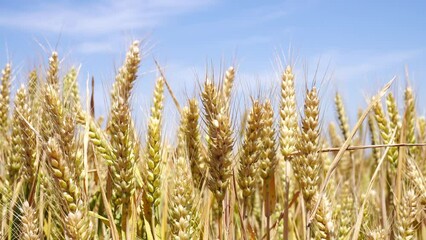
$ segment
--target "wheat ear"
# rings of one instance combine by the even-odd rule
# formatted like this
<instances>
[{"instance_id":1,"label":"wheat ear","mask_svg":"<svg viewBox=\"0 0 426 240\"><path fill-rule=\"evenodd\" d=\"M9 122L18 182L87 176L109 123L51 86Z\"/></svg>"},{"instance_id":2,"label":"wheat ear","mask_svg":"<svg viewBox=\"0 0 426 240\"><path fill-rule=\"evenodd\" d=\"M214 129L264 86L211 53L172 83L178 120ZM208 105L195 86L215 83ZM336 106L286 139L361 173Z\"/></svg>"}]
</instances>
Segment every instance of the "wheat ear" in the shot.
<instances>
[{"instance_id":1,"label":"wheat ear","mask_svg":"<svg viewBox=\"0 0 426 240\"><path fill-rule=\"evenodd\" d=\"M232 173L232 153L233 141L230 117L230 112L226 102L221 101L220 97L220 93L212 81L207 79L204 84L204 88L201 94L207 133L207 159L209 170L209 175L207 179L207 185L214 197L218 205L217 211L218 231L218 236L221 240L223 236L223 223L222 221L223 201L226 195Z\"/></svg>"},{"instance_id":2,"label":"wheat ear","mask_svg":"<svg viewBox=\"0 0 426 240\"><path fill-rule=\"evenodd\" d=\"M338 231L338 235L339 239L345 239L350 236L349 235L351 230L351 226L353 226L354 222L354 199L351 190L349 181L345 181L342 187L341 192L339 197L341 204L341 209L340 213L338 217L339 222Z\"/></svg>"},{"instance_id":3,"label":"wheat ear","mask_svg":"<svg viewBox=\"0 0 426 240\"><path fill-rule=\"evenodd\" d=\"M225 196L229 183L229 179L231 176L231 154L233 143L232 134L229 116L227 114L226 108L219 100L219 95L216 86L211 81L207 80L204 85L204 89L202 93L202 101L204 108L204 112L206 121L208 138L208 154L209 176L207 183L208 187L213 193L221 209L222 205L221 203Z\"/></svg>"},{"instance_id":4,"label":"wheat ear","mask_svg":"<svg viewBox=\"0 0 426 240\"><path fill-rule=\"evenodd\" d=\"M0 88L0 133L3 139L7 139L6 138L8 127L8 120L10 104L10 95L11 75L11 64L7 63L2 72Z\"/></svg>"},{"instance_id":5,"label":"wheat ear","mask_svg":"<svg viewBox=\"0 0 426 240\"><path fill-rule=\"evenodd\" d=\"M426 183L423 175L420 169L417 165L415 161L410 157L409 156L406 160L406 169L408 178L414 183L415 188L417 192L420 197L420 203L424 206L426 206Z\"/></svg>"},{"instance_id":6,"label":"wheat ear","mask_svg":"<svg viewBox=\"0 0 426 240\"><path fill-rule=\"evenodd\" d=\"M151 108L151 114L149 118L147 137L146 162L146 188L147 198L149 202L154 210L156 209L160 202L161 192L161 176L162 158L161 129L162 115L164 96L164 79L161 77L159 77L156 82L154 91L153 104Z\"/></svg>"},{"instance_id":7,"label":"wheat ear","mask_svg":"<svg viewBox=\"0 0 426 240\"><path fill-rule=\"evenodd\" d=\"M389 120L389 126L391 129L392 130L396 129L395 140L399 142L400 127L401 129L400 115L398 111L398 108L396 100L393 94L391 92L387 95L386 100L386 104Z\"/></svg>"},{"instance_id":8,"label":"wheat ear","mask_svg":"<svg viewBox=\"0 0 426 240\"><path fill-rule=\"evenodd\" d=\"M88 220L87 216L87 212L83 212L83 211L79 209L74 212L69 212L65 218L65 223L67 227L66 232L67 239L68 238L74 240L88 240L93 239L93 227L92 223Z\"/></svg>"},{"instance_id":9,"label":"wheat ear","mask_svg":"<svg viewBox=\"0 0 426 240\"><path fill-rule=\"evenodd\" d=\"M36 240L40 239L39 230L38 220L37 218L36 211L33 207L29 205L28 201L26 201L22 204L21 209L22 216L21 219L21 224L22 222L20 233L21 231L21 234L20 239L25 240Z\"/></svg>"},{"instance_id":10,"label":"wheat ear","mask_svg":"<svg viewBox=\"0 0 426 240\"><path fill-rule=\"evenodd\" d=\"M349 135L350 131L349 122L348 118L346 114L345 108L343 102L342 96L337 92L336 91L335 100L335 104L340 128L342 133L344 137L344 139L347 139Z\"/></svg>"},{"instance_id":11,"label":"wheat ear","mask_svg":"<svg viewBox=\"0 0 426 240\"><path fill-rule=\"evenodd\" d=\"M11 138L12 152L9 165L9 179L12 181L18 177L18 172L21 171L23 177L30 183L34 179L36 156L36 139L33 131L28 124L31 117L31 109L28 104L27 93L24 86L21 86L16 95L15 100L15 107L13 115L12 134Z\"/></svg>"},{"instance_id":12,"label":"wheat ear","mask_svg":"<svg viewBox=\"0 0 426 240\"><path fill-rule=\"evenodd\" d=\"M194 189L187 161L183 156L179 156L176 160L176 169L175 176L172 182L171 198L169 203L170 205L170 215L172 238L178 240L187 240L195 238L198 233L198 226L194 224L196 221L195 197Z\"/></svg>"},{"instance_id":13,"label":"wheat ear","mask_svg":"<svg viewBox=\"0 0 426 240\"><path fill-rule=\"evenodd\" d=\"M281 80L281 91L280 114L280 147L282 155L286 158L291 158L291 154L296 150L297 132L298 126L297 113L296 98L294 82L294 75L290 66L287 66Z\"/></svg>"},{"instance_id":14,"label":"wheat ear","mask_svg":"<svg viewBox=\"0 0 426 240\"><path fill-rule=\"evenodd\" d=\"M401 240L406 239L415 239L416 232L415 231L417 226L416 221L417 215L419 210L418 201L418 197L416 193L413 189L406 189L403 194L403 197L397 205L398 209L397 210L397 215L395 223L395 239Z\"/></svg>"},{"instance_id":15,"label":"wheat ear","mask_svg":"<svg viewBox=\"0 0 426 240\"><path fill-rule=\"evenodd\" d=\"M63 98L64 106L67 110L72 111L77 111L77 112L81 110L81 103L79 90L78 81L77 76L78 78L78 72L76 68L72 67L69 71L64 78L63 93Z\"/></svg>"},{"instance_id":16,"label":"wheat ear","mask_svg":"<svg viewBox=\"0 0 426 240\"><path fill-rule=\"evenodd\" d=\"M280 162L281 177L284 187L284 191L285 195L284 200L284 212L283 229L284 239L288 238L289 226L289 215L288 210L290 195L290 185L290 180L288 168L289 163L293 158L291 154L296 150L296 146L298 129L296 98L294 78L295 78L291 66L287 66L281 78L281 93L279 113L280 118L279 123L279 145L281 154L285 160Z\"/></svg>"},{"instance_id":17,"label":"wheat ear","mask_svg":"<svg viewBox=\"0 0 426 240\"><path fill-rule=\"evenodd\" d=\"M25 89L22 85L21 88L17 92L14 103L15 103L15 107L13 115L12 124L11 146L12 148L11 156L7 164L8 170L8 174L10 182L12 183L19 177L18 174L20 171L23 164L27 161L26 156L26 151L25 146L27 146L25 141L26 139L25 133L23 128L26 125L21 125L21 119L20 115L24 112L26 101L26 93Z\"/></svg>"},{"instance_id":18,"label":"wheat ear","mask_svg":"<svg viewBox=\"0 0 426 240\"><path fill-rule=\"evenodd\" d=\"M312 200L315 204L317 201L321 201L319 207L315 214L314 219L314 225L313 229L314 229L313 235L314 233L314 238L320 240L328 240L335 239L334 232L334 223L332 219L332 212L331 205L328 199L325 195L323 195L321 200L320 199L319 200L320 196L318 193L313 196Z\"/></svg>"},{"instance_id":19,"label":"wheat ear","mask_svg":"<svg viewBox=\"0 0 426 240\"><path fill-rule=\"evenodd\" d=\"M371 145L375 145L379 143L377 134L376 127L374 120L374 116L371 114L369 114L368 117L368 125L370 132ZM377 148L373 148L372 151L372 155L374 162L373 166L375 167L378 162L380 158L380 153Z\"/></svg>"},{"instance_id":20,"label":"wheat ear","mask_svg":"<svg viewBox=\"0 0 426 240\"><path fill-rule=\"evenodd\" d=\"M261 122L262 112L262 105L258 100L254 100L252 107L247 117L246 129L244 132L244 138L242 147L242 151L241 155L239 159L240 165L238 172L238 183L243 195L244 204L247 205L250 195L251 197L255 190L256 181L258 172L257 163L259 159L260 151Z\"/></svg>"},{"instance_id":21,"label":"wheat ear","mask_svg":"<svg viewBox=\"0 0 426 240\"><path fill-rule=\"evenodd\" d=\"M66 212L73 212L77 210L77 203L80 198L80 192L78 187L75 182L67 164L64 159L62 151L58 142L55 138L50 138L47 144L47 151L49 168L53 179L56 185L60 191L60 195L64 201L63 207Z\"/></svg>"},{"instance_id":22,"label":"wheat ear","mask_svg":"<svg viewBox=\"0 0 426 240\"><path fill-rule=\"evenodd\" d=\"M321 167L319 155L319 101L316 88L314 86L311 90L307 91L305 100L304 111L305 116L302 120L302 127L297 146L298 151L302 153L301 155L295 157L293 166L296 179L297 179L300 185L305 201L309 204L311 199L318 190L319 179Z\"/></svg>"},{"instance_id":23,"label":"wheat ear","mask_svg":"<svg viewBox=\"0 0 426 240\"><path fill-rule=\"evenodd\" d=\"M55 51L54 51L49 59L49 70L48 68L46 79L47 79L47 83L53 87L56 92L60 91L59 90L59 64L58 53Z\"/></svg>"},{"instance_id":24,"label":"wheat ear","mask_svg":"<svg viewBox=\"0 0 426 240\"><path fill-rule=\"evenodd\" d=\"M259 162L259 173L263 180L263 196L264 204L267 229L267 239L270 239L270 217L275 210L276 203L275 182L275 174L276 168L278 161L276 154L275 132L274 125L274 118L272 104L268 98L263 105L263 114L261 122L262 129L261 132L261 154Z\"/></svg>"},{"instance_id":25,"label":"wheat ear","mask_svg":"<svg viewBox=\"0 0 426 240\"><path fill-rule=\"evenodd\" d=\"M378 126L380 131L380 134L384 143L385 144L389 144L393 133L397 129L390 129L390 125L385 115L381 105L379 101L378 103L377 102L373 107L374 115ZM396 148L389 148L388 152L387 153L387 159L389 160L391 167L390 165L391 172L395 172L395 171L397 167L398 153L398 149Z\"/></svg>"},{"instance_id":26,"label":"wheat ear","mask_svg":"<svg viewBox=\"0 0 426 240\"><path fill-rule=\"evenodd\" d=\"M272 106L270 100L266 100L263 106L263 111L261 123L262 128L261 135L262 142L261 149L261 155L260 159L259 164L260 175L264 180L271 177L275 172L276 167L278 162L276 154L275 132L274 125L274 119Z\"/></svg>"},{"instance_id":27,"label":"wheat ear","mask_svg":"<svg viewBox=\"0 0 426 240\"><path fill-rule=\"evenodd\" d=\"M405 131L406 142L409 143L415 143L416 141L415 129L416 121L415 100L414 94L412 89L408 86L405 91L404 97L405 103L405 111L404 115ZM414 156L416 155L417 148L415 147L410 147L408 152Z\"/></svg>"},{"instance_id":28,"label":"wheat ear","mask_svg":"<svg viewBox=\"0 0 426 240\"><path fill-rule=\"evenodd\" d=\"M112 163L111 168L111 175L114 186L113 190L114 192L116 206L123 205L123 212L135 190L134 181L134 172L133 168L135 163L135 157L133 145L133 140L130 129L130 111L128 103L124 99L120 98L114 104L111 112L110 131L115 133L111 135L111 145L114 151L116 158Z\"/></svg>"},{"instance_id":29,"label":"wheat ear","mask_svg":"<svg viewBox=\"0 0 426 240\"><path fill-rule=\"evenodd\" d=\"M134 41L131 45L126 55L125 61L123 65L119 70L112 88L112 102L116 102L116 98L121 97L127 102L129 98L135 81L137 77L137 72L141 59L140 54L139 41Z\"/></svg>"},{"instance_id":30,"label":"wheat ear","mask_svg":"<svg viewBox=\"0 0 426 240\"><path fill-rule=\"evenodd\" d=\"M199 188L201 187L205 179L205 172L206 168L205 157L203 152L200 132L199 121L199 110L198 103L196 99L190 99L188 107L183 109L184 127L184 137L191 169L193 180L195 185Z\"/></svg>"},{"instance_id":31,"label":"wheat ear","mask_svg":"<svg viewBox=\"0 0 426 240\"><path fill-rule=\"evenodd\" d=\"M224 102L226 102L228 106L229 104L229 103L233 86L234 85L235 75L235 70L233 66L229 67L225 74L225 76L223 86L223 92Z\"/></svg>"}]
</instances>

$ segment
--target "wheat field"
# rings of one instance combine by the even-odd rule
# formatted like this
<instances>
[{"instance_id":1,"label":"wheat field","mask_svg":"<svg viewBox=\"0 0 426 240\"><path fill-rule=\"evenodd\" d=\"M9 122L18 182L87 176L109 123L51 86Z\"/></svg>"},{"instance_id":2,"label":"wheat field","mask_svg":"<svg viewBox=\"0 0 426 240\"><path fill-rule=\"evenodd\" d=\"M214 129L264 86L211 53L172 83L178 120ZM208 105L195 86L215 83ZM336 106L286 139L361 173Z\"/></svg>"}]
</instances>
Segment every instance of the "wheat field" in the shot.
<instances>
[{"instance_id":1,"label":"wheat field","mask_svg":"<svg viewBox=\"0 0 426 240\"><path fill-rule=\"evenodd\" d=\"M416 107L416 93L408 83L401 99L397 99L391 90L392 79L367 100L367 107L359 110L345 108L346 98L338 92L333 96L336 119L325 123L320 83L306 82L303 92L295 91L295 82L307 80L295 74L294 65L281 66L279 92L267 96L243 95L246 109L235 103L235 80L238 75L237 66L230 66L221 76L201 78L197 94L179 103L168 85L167 76L159 70L146 122L146 131L141 132L133 115L132 97L134 84L140 80L138 73L142 56L140 43L136 40L131 45L111 87L108 110L104 116L94 116L94 95L84 103L78 86L79 72L77 67L65 69L57 52L52 53L47 67L20 74L27 76L15 93L11 91L12 80L17 73L11 62L2 68L0 88L0 208L1 212L0 239L67 239L74 240L97 239L298 239L426 239L425 205L426 196L426 119ZM164 121L170 116L164 103L171 104L179 113L179 125L166 130L175 132L175 140L164 137ZM349 120L354 111L358 118Z\"/></svg>"}]
</instances>

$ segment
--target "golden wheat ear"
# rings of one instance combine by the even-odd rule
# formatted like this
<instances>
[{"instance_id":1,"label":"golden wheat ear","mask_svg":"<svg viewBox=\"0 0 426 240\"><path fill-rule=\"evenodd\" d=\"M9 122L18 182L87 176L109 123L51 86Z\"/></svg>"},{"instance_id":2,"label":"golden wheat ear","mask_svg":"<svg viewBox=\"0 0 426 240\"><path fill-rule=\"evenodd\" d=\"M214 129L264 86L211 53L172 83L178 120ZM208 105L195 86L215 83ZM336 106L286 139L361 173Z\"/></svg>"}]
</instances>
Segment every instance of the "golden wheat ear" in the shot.
<instances>
[{"instance_id":1,"label":"golden wheat ear","mask_svg":"<svg viewBox=\"0 0 426 240\"><path fill-rule=\"evenodd\" d=\"M386 117L381 104L380 101L373 106L374 115L379 129L380 135L384 144L388 144L392 142L395 137L391 137L396 134L396 129L390 129L390 125L388 120ZM396 170L398 162L398 149L393 147L392 146L387 153L387 158L390 163L390 170L393 174Z\"/></svg>"},{"instance_id":2,"label":"golden wheat ear","mask_svg":"<svg viewBox=\"0 0 426 240\"><path fill-rule=\"evenodd\" d=\"M3 140L7 139L8 123L10 104L10 98L11 74L11 64L8 63L4 68L1 73L2 73L1 79L0 90L0 133Z\"/></svg>"},{"instance_id":3,"label":"golden wheat ear","mask_svg":"<svg viewBox=\"0 0 426 240\"><path fill-rule=\"evenodd\" d=\"M262 195L264 202L264 214L266 218L267 228L267 238L270 238L270 217L275 210L276 200L275 177L276 167L278 163L278 159L276 155L277 148L276 147L275 136L276 134L274 126L274 118L272 104L268 98L263 105L263 115L261 121L262 130L261 131L261 139L262 143L260 151L259 168L259 173L263 181L263 187Z\"/></svg>"},{"instance_id":4,"label":"golden wheat ear","mask_svg":"<svg viewBox=\"0 0 426 240\"><path fill-rule=\"evenodd\" d=\"M296 179L299 183L304 198L308 205L311 199L318 190L319 178L320 174L321 164L319 156L319 101L316 88L315 87L308 91L307 91L305 100L304 111L305 116L302 120L302 126L297 145L297 149L301 153L295 157L293 166Z\"/></svg>"},{"instance_id":5,"label":"golden wheat ear","mask_svg":"<svg viewBox=\"0 0 426 240\"><path fill-rule=\"evenodd\" d=\"M222 93L224 100L223 100L228 106L229 107L232 90L234 84L235 78L235 70L233 66L229 67L225 74L225 76L223 84L223 90L222 88L223 93Z\"/></svg>"},{"instance_id":6,"label":"golden wheat ear","mask_svg":"<svg viewBox=\"0 0 426 240\"><path fill-rule=\"evenodd\" d=\"M151 209L155 216L154 216L158 221L158 207L161 201L162 187L161 181L162 155L163 151L161 141L162 143L161 133L163 104L164 98L164 79L161 77L157 79L154 91L153 104L151 108L151 113L148 124L146 154L145 179L146 177L145 186L145 193Z\"/></svg>"},{"instance_id":7,"label":"golden wheat ear","mask_svg":"<svg viewBox=\"0 0 426 240\"><path fill-rule=\"evenodd\" d=\"M140 60L139 42L136 41L131 44L122 67L118 70L111 92L111 106L109 118L107 125L107 131L109 138L109 143L102 135L102 131L93 132L92 136L95 143L96 148L102 152L104 157L108 158L109 167L108 165L107 185L108 197L111 201L115 216L119 220L116 227L120 230L123 237L130 238L131 234L129 230L136 226L132 220L135 208L133 202L136 189L135 168L137 157L137 141L135 134L134 126L131 114L131 106L130 99L134 83L136 81ZM92 114L95 109L91 109Z\"/></svg>"},{"instance_id":8,"label":"golden wheat ear","mask_svg":"<svg viewBox=\"0 0 426 240\"><path fill-rule=\"evenodd\" d=\"M48 84L53 87L56 92L59 92L59 62L58 53L55 51L54 51L49 59L49 70L48 68L46 79Z\"/></svg>"},{"instance_id":9,"label":"golden wheat ear","mask_svg":"<svg viewBox=\"0 0 426 240\"><path fill-rule=\"evenodd\" d=\"M319 207L315 214L314 219L312 236L313 234L315 239L335 239L335 232L334 234L335 228L334 223L332 217L332 207L327 197L323 195L321 200L318 193L316 193L312 199L313 203L315 204L320 201Z\"/></svg>"},{"instance_id":10,"label":"golden wheat ear","mask_svg":"<svg viewBox=\"0 0 426 240\"><path fill-rule=\"evenodd\" d=\"M226 104L220 97L220 93L214 83L210 80L206 80L202 94L201 94L208 140L207 143L207 161L209 169L209 175L207 179L207 185L214 197L218 205L218 210L219 214L217 218L218 224L218 236L222 239L223 231L223 216L222 211L224 206L223 201L227 192L232 174L232 157L233 141L231 123L229 114L231 114Z\"/></svg>"},{"instance_id":11,"label":"golden wheat ear","mask_svg":"<svg viewBox=\"0 0 426 240\"><path fill-rule=\"evenodd\" d=\"M281 83L281 89L280 108L279 112L280 116L280 147L281 153L284 157L286 161L291 160L292 156L291 154L296 150L296 145L298 130L297 110L296 101L296 97L294 79L295 78L291 67L287 66L282 76Z\"/></svg>"},{"instance_id":12,"label":"golden wheat ear","mask_svg":"<svg viewBox=\"0 0 426 240\"><path fill-rule=\"evenodd\" d=\"M189 102L188 107L183 108L182 112L183 124L183 131L185 143L190 164L193 181L195 186L200 190L205 180L206 170L206 161L203 146L201 140L201 136L199 122L200 117L198 103L196 99L190 99Z\"/></svg>"},{"instance_id":13,"label":"golden wheat ear","mask_svg":"<svg viewBox=\"0 0 426 240\"><path fill-rule=\"evenodd\" d=\"M31 116L31 109L28 102L28 95L24 86L22 85L17 92L14 103L15 103L15 107L12 118L11 145L11 156L7 160L8 179L12 183L22 176L24 183L25 195L28 196L32 183L36 176L35 166L36 162L36 138L34 133L30 126Z\"/></svg>"},{"instance_id":14,"label":"golden wheat ear","mask_svg":"<svg viewBox=\"0 0 426 240\"><path fill-rule=\"evenodd\" d=\"M64 78L63 85L63 92L62 99L64 103L64 108L65 106L66 110L71 112L76 111L81 111L81 104L79 88L78 83L78 70L74 67L72 67L69 71Z\"/></svg>"},{"instance_id":15,"label":"golden wheat ear","mask_svg":"<svg viewBox=\"0 0 426 240\"><path fill-rule=\"evenodd\" d=\"M275 174L275 171L278 161L276 154L275 132L274 125L274 118L272 106L270 100L266 100L263 106L263 114L261 122L262 129L261 134L262 143L260 160L259 163L260 176L265 180L271 177Z\"/></svg>"},{"instance_id":16,"label":"golden wheat ear","mask_svg":"<svg viewBox=\"0 0 426 240\"><path fill-rule=\"evenodd\" d=\"M31 103L36 100L37 96L37 94L40 83L39 81L40 81L37 70L35 69L31 71L28 76L28 89L29 99L29 103Z\"/></svg>"},{"instance_id":17,"label":"golden wheat ear","mask_svg":"<svg viewBox=\"0 0 426 240\"><path fill-rule=\"evenodd\" d=\"M196 207L194 187L192 183L191 175L187 160L185 158L183 154L177 157L175 164L175 171L173 179L171 183L171 190L169 204L170 205L168 218L171 223L171 234L173 239L193 239L199 236L198 215Z\"/></svg>"},{"instance_id":18,"label":"golden wheat ear","mask_svg":"<svg viewBox=\"0 0 426 240\"><path fill-rule=\"evenodd\" d=\"M244 138L242 147L242 151L241 155L239 159L240 166L238 172L238 185L242 191L244 208L244 212L247 210L250 196L255 193L256 182L258 173L258 169L257 164L260 156L261 134L262 104L258 100L254 100L252 107L247 117L246 129L244 132Z\"/></svg>"},{"instance_id":19,"label":"golden wheat ear","mask_svg":"<svg viewBox=\"0 0 426 240\"><path fill-rule=\"evenodd\" d=\"M389 126L393 132L394 128L396 132L395 135L395 140L399 140L400 136L401 124L401 118L398 109L397 102L392 92L390 92L386 97L386 106L389 119Z\"/></svg>"},{"instance_id":20,"label":"golden wheat ear","mask_svg":"<svg viewBox=\"0 0 426 240\"><path fill-rule=\"evenodd\" d=\"M416 230L418 226L417 221L418 214L420 210L419 205L418 196L415 190L411 189L406 186L403 194L402 199L397 200L396 219L395 218L394 228L395 226L394 235L395 239L401 240L404 239L415 239L416 235Z\"/></svg>"},{"instance_id":21,"label":"golden wheat ear","mask_svg":"<svg viewBox=\"0 0 426 240\"><path fill-rule=\"evenodd\" d=\"M220 96L216 87L211 81L206 81L203 93L202 94L202 101L204 108L204 115L206 120L208 140L208 153L209 177L207 182L208 186L215 196L217 201L220 203L224 199L229 183L229 179L231 175L231 169L230 169L232 162L230 157L233 143L230 121L225 108L219 98Z\"/></svg>"},{"instance_id":22,"label":"golden wheat ear","mask_svg":"<svg viewBox=\"0 0 426 240\"><path fill-rule=\"evenodd\" d=\"M40 237L38 221L36 210L26 201L22 204L21 209L21 222L20 239L25 240L36 240L40 239Z\"/></svg>"},{"instance_id":23,"label":"golden wheat ear","mask_svg":"<svg viewBox=\"0 0 426 240\"><path fill-rule=\"evenodd\" d=\"M369 114L368 117L368 125L370 136L372 146L373 145L379 144L378 136L375 123L373 114ZM374 161L374 164L371 165L375 167L378 162L380 158L380 152L377 148L373 148L372 151L372 157Z\"/></svg>"},{"instance_id":24,"label":"golden wheat ear","mask_svg":"<svg viewBox=\"0 0 426 240\"><path fill-rule=\"evenodd\" d=\"M416 141L416 118L417 118L415 106L415 97L413 91L410 87L407 87L404 94L405 109L404 118L404 129L406 139L406 143L415 143ZM409 154L413 156L416 156L417 148L415 147L410 147L409 150Z\"/></svg>"},{"instance_id":25,"label":"golden wheat ear","mask_svg":"<svg viewBox=\"0 0 426 240\"><path fill-rule=\"evenodd\" d=\"M115 102L119 97L123 98L126 102L129 100L134 83L137 78L137 73L141 59L140 54L140 49L139 45L140 45L139 41L134 41L131 45L126 55L125 61L123 65L119 70L118 74L116 76L115 81L112 88L111 94L111 98L112 98L111 102Z\"/></svg>"},{"instance_id":26,"label":"golden wheat ear","mask_svg":"<svg viewBox=\"0 0 426 240\"><path fill-rule=\"evenodd\" d=\"M82 210L78 210L74 212L69 212L67 216L65 217L66 231L66 236L70 239L75 239L88 240L93 239L93 226L92 224L87 217L87 211Z\"/></svg>"},{"instance_id":27,"label":"golden wheat ear","mask_svg":"<svg viewBox=\"0 0 426 240\"><path fill-rule=\"evenodd\" d=\"M349 122L346 112L343 102L342 96L337 92L336 91L335 100L335 105L336 107L337 115L339 122L339 126L344 137L344 139L347 139L349 135L350 131Z\"/></svg>"},{"instance_id":28,"label":"golden wheat ear","mask_svg":"<svg viewBox=\"0 0 426 240\"><path fill-rule=\"evenodd\" d=\"M339 195L339 199L342 201L337 201L337 202L341 207L341 209L338 217L337 215L338 224L337 235L338 239L344 239L349 237L351 229L354 223L354 206L355 206L354 202L354 198L352 194L352 190L350 185L350 181L345 181L343 184L341 191Z\"/></svg>"},{"instance_id":29,"label":"golden wheat ear","mask_svg":"<svg viewBox=\"0 0 426 240\"><path fill-rule=\"evenodd\" d=\"M70 172L68 165L63 157L63 153L59 144L58 140L55 138L50 138L47 144L47 150L49 170L57 188L60 189L60 199L64 200L64 212L72 212L77 210L77 204L80 197L80 192L79 188L76 184Z\"/></svg>"}]
</instances>

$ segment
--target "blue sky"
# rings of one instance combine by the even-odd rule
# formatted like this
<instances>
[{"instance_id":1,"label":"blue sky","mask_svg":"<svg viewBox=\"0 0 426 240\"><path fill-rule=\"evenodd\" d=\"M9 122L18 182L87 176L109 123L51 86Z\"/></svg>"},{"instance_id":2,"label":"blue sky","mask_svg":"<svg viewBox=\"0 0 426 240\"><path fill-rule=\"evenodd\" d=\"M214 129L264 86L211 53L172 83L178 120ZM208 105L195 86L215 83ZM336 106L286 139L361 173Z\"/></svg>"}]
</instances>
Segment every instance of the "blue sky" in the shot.
<instances>
[{"instance_id":1,"label":"blue sky","mask_svg":"<svg viewBox=\"0 0 426 240\"><path fill-rule=\"evenodd\" d=\"M138 107L145 110L149 103L155 77L154 57L163 65L170 83L179 96L192 95L196 75L203 76L207 64L213 63L216 71L235 62L238 67L237 83L247 92L255 85L267 86L277 82L276 73L278 68L275 60L278 55L295 65L299 85L304 86L306 70L310 81L319 61L320 79L326 73L323 95L333 94L337 89L342 92L348 105L355 108L365 103L365 97L373 94L388 80L395 75L399 77L398 84L394 88L400 95L405 84L404 67L408 66L411 82L418 92L418 101L426 100L421 94L426 91L426 1L318 1L314 0L280 1L161 0L157 1L136 0L74 1L2 1L0 11L0 61L2 65L9 60L14 64L17 82L25 82L25 72L42 61L44 65L52 49L57 49L62 57L64 66L82 64L80 82L83 87L88 75L95 75L97 83L98 106L104 105L115 70L121 63L128 44L134 39L146 39L145 47L146 53L141 69L144 74L136 88L135 100ZM325 104L325 108L331 108L331 100Z\"/></svg>"}]
</instances>

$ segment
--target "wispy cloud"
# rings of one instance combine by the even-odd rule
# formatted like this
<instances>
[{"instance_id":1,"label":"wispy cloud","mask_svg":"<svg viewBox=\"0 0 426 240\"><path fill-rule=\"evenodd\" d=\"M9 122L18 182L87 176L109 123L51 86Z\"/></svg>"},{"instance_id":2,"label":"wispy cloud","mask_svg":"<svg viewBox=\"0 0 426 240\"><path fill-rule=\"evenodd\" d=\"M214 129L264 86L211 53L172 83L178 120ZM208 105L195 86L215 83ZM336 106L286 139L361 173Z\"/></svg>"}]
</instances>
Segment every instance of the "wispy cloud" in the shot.
<instances>
[{"instance_id":1,"label":"wispy cloud","mask_svg":"<svg viewBox=\"0 0 426 240\"><path fill-rule=\"evenodd\" d=\"M91 36L96 35L112 33L119 31L135 31L157 26L170 17L178 15L209 4L213 1L204 1L188 0L180 1L162 0L158 1L146 0L143 1L131 0L118 1L108 0L106 1L100 1L75 4L60 3L40 4L31 4L27 9L6 9L0 10L0 26L4 28L18 28L23 30L61 33L74 36L81 35Z\"/></svg>"},{"instance_id":2,"label":"wispy cloud","mask_svg":"<svg viewBox=\"0 0 426 240\"><path fill-rule=\"evenodd\" d=\"M109 41L102 41L104 42L98 41L87 41L77 45L75 48L79 52L89 54L103 52L101 53L110 52L116 52L115 47L113 43Z\"/></svg>"},{"instance_id":3,"label":"wispy cloud","mask_svg":"<svg viewBox=\"0 0 426 240\"><path fill-rule=\"evenodd\" d=\"M375 54L364 54L365 58L359 58L362 56L352 59L352 63L347 63L337 68L337 72L338 76L342 77L349 76L358 76L367 74L372 73L376 71L383 71L383 69L387 69L396 65L401 65L401 68L408 61L414 58L419 56L424 51L417 49L413 50L411 49L405 50L383 53Z\"/></svg>"},{"instance_id":4,"label":"wispy cloud","mask_svg":"<svg viewBox=\"0 0 426 240\"><path fill-rule=\"evenodd\" d=\"M367 77L371 77L378 73L383 73L386 71L391 70L395 71L395 67L401 67L421 56L425 53L425 49L406 49L382 52L373 50L352 50L343 51L339 50L331 50L319 56L309 57L310 61L318 61L320 58L322 63L331 61L330 71L333 71L333 79L341 81L357 79ZM390 72L390 74L394 74L396 72Z\"/></svg>"}]
</instances>

